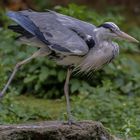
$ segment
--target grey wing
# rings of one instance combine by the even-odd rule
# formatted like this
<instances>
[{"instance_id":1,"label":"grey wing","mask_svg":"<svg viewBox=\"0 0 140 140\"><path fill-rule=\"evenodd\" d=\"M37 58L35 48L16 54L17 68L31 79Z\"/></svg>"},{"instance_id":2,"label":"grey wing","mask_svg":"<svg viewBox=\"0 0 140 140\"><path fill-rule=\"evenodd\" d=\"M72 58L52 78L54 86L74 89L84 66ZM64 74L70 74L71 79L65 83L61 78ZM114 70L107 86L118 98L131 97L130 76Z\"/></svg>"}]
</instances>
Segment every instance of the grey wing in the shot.
<instances>
[{"instance_id":1,"label":"grey wing","mask_svg":"<svg viewBox=\"0 0 140 140\"><path fill-rule=\"evenodd\" d=\"M96 26L92 24L88 23L84 21L82 21L78 19L68 16L52 11L48 10L49 12L49 14L51 14L56 17L56 21L57 19L62 25L75 32L85 41L89 48L91 48L95 45L95 41L94 41L95 39L93 30L97 27Z\"/></svg>"},{"instance_id":2,"label":"grey wing","mask_svg":"<svg viewBox=\"0 0 140 140\"><path fill-rule=\"evenodd\" d=\"M79 55L86 55L89 50L89 49L85 41L74 32L61 24L56 18L56 17L48 12L49 13L34 12L30 12L26 10L27 11L15 12L8 12L8 16L15 21L21 26L29 32L35 36L48 46L51 49L57 52L70 54Z\"/></svg>"},{"instance_id":3,"label":"grey wing","mask_svg":"<svg viewBox=\"0 0 140 140\"><path fill-rule=\"evenodd\" d=\"M86 35L91 35L92 37L93 33L93 30L97 27L94 25L81 20L68 16L62 14L52 11L49 10L50 13L55 15L57 20L61 22L61 24L69 28L70 28L74 29L72 28L79 30L83 33L88 34Z\"/></svg>"}]
</instances>

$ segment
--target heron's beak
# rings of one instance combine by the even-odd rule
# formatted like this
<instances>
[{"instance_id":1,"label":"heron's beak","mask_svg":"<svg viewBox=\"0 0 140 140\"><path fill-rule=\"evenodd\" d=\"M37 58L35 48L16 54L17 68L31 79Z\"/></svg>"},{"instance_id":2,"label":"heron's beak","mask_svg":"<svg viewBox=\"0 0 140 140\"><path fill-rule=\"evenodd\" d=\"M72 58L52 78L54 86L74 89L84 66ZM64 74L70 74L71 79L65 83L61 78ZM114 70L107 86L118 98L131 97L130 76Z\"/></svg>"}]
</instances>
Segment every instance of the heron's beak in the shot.
<instances>
[{"instance_id":1,"label":"heron's beak","mask_svg":"<svg viewBox=\"0 0 140 140\"><path fill-rule=\"evenodd\" d=\"M126 33L122 31L117 31L116 33L118 37L129 41L132 42L140 43L139 42L139 41L134 38Z\"/></svg>"}]
</instances>

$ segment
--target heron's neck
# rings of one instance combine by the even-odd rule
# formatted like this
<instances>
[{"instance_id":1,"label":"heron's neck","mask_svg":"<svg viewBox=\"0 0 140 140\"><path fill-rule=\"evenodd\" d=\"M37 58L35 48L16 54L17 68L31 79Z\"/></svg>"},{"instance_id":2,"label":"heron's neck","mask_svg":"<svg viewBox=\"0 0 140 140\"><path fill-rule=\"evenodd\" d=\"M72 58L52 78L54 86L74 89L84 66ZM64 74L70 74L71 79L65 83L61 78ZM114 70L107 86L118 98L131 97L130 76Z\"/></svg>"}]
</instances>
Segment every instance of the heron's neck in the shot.
<instances>
[{"instance_id":1,"label":"heron's neck","mask_svg":"<svg viewBox=\"0 0 140 140\"><path fill-rule=\"evenodd\" d=\"M97 44L101 44L103 42L111 42L113 41L109 38L105 37L102 33L102 31L101 33L99 29L96 29L92 32L94 32L95 42Z\"/></svg>"}]
</instances>

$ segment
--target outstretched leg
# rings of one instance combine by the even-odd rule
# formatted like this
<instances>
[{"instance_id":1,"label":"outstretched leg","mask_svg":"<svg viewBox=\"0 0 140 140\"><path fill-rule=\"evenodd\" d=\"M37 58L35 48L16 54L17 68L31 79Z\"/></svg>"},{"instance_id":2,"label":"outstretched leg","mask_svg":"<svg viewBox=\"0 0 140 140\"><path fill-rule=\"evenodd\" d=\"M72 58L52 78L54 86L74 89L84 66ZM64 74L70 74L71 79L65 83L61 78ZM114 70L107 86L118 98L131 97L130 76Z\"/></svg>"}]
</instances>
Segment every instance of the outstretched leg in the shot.
<instances>
[{"instance_id":1,"label":"outstretched leg","mask_svg":"<svg viewBox=\"0 0 140 140\"><path fill-rule=\"evenodd\" d=\"M14 77L17 72L22 65L27 63L34 58L35 58L40 55L40 51L35 52L31 57L30 57L16 64L16 65L8 81L2 91L1 93L0 91L0 97L3 97L10 84Z\"/></svg>"},{"instance_id":2,"label":"outstretched leg","mask_svg":"<svg viewBox=\"0 0 140 140\"><path fill-rule=\"evenodd\" d=\"M70 78L72 71L72 69L68 68L67 73L66 79L64 87L64 91L67 105L66 109L67 108L68 121L68 125L69 123L70 125L74 122L71 121L73 121L71 111L70 101L69 94L69 84Z\"/></svg>"}]
</instances>

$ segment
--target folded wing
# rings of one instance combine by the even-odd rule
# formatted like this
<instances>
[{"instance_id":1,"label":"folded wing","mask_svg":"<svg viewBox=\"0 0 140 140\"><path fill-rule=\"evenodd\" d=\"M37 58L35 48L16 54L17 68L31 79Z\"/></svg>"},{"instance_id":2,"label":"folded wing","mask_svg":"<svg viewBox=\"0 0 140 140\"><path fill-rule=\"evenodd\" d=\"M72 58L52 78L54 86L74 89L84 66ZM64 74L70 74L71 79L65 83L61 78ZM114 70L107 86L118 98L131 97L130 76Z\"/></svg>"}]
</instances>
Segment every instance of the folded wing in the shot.
<instances>
[{"instance_id":1,"label":"folded wing","mask_svg":"<svg viewBox=\"0 0 140 140\"><path fill-rule=\"evenodd\" d=\"M27 31L31 34L36 37L49 47L50 49L60 53L64 53L76 55L86 55L89 50L89 49L85 41L75 32L71 30L65 26L59 21L57 19L55 15L50 12L37 12L29 11L25 10L27 11L13 12L8 12L8 16L16 22Z\"/></svg>"}]
</instances>

